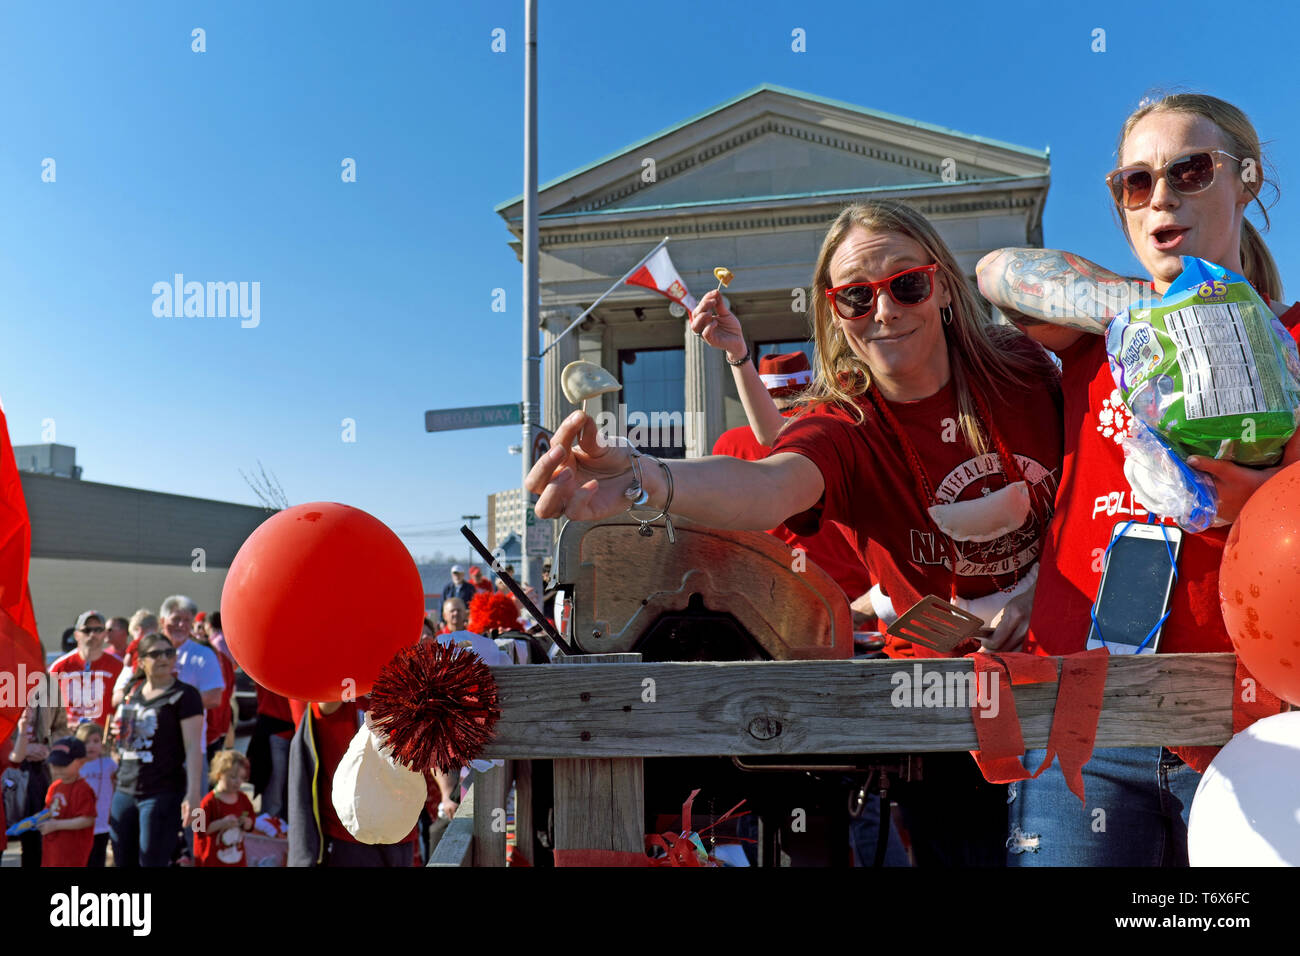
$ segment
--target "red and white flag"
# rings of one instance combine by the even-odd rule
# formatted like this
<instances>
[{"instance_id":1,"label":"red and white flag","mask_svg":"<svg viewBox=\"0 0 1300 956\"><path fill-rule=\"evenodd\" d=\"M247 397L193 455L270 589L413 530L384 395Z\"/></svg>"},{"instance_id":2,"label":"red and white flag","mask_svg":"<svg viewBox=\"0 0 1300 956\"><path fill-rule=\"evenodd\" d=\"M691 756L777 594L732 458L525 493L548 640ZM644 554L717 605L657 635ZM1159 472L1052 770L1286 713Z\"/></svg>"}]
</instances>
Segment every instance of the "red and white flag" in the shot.
<instances>
[{"instance_id":1,"label":"red and white flag","mask_svg":"<svg viewBox=\"0 0 1300 956\"><path fill-rule=\"evenodd\" d=\"M658 250L638 269L625 279L626 284L646 287L680 304L689 311L693 311L698 302L688 291L672 261L666 247Z\"/></svg>"},{"instance_id":2,"label":"red and white flag","mask_svg":"<svg viewBox=\"0 0 1300 956\"><path fill-rule=\"evenodd\" d=\"M45 671L43 650L39 638L28 580L31 529L19 474L9 437L3 407L0 403L0 743L6 742L23 710L28 689L26 675L36 675Z\"/></svg>"}]
</instances>

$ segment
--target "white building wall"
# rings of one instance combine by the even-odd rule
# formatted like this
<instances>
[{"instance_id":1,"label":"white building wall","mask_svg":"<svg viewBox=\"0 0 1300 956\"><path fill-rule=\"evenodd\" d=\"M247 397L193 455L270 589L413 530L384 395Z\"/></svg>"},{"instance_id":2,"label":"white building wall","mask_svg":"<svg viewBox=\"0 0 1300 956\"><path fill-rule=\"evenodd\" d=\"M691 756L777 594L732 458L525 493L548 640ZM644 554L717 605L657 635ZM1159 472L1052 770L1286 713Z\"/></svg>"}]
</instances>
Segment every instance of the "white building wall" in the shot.
<instances>
[{"instance_id":1,"label":"white building wall","mask_svg":"<svg viewBox=\"0 0 1300 956\"><path fill-rule=\"evenodd\" d=\"M187 595L197 603L201 611L219 610L221 593L228 569L211 567L202 572L193 571L190 565L138 563L46 558L31 558L29 579L41 640L47 651L59 650L63 629L75 625L77 616L86 609L97 609L109 616L129 617L139 607L149 608L155 613L166 596L179 593Z\"/></svg>"}]
</instances>

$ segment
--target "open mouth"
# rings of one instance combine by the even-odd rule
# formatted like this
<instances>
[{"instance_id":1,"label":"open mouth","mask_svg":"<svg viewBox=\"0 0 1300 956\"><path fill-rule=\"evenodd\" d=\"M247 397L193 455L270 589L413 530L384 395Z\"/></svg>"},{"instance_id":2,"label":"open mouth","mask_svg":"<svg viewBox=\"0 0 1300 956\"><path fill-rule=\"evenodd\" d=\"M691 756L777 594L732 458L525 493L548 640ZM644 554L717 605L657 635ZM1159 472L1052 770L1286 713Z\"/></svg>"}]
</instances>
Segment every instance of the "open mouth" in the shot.
<instances>
[{"instance_id":1,"label":"open mouth","mask_svg":"<svg viewBox=\"0 0 1300 956\"><path fill-rule=\"evenodd\" d=\"M1173 251L1182 245L1185 235L1189 231L1189 227L1170 226L1162 229L1155 230L1151 235L1153 244L1157 250L1164 252Z\"/></svg>"}]
</instances>

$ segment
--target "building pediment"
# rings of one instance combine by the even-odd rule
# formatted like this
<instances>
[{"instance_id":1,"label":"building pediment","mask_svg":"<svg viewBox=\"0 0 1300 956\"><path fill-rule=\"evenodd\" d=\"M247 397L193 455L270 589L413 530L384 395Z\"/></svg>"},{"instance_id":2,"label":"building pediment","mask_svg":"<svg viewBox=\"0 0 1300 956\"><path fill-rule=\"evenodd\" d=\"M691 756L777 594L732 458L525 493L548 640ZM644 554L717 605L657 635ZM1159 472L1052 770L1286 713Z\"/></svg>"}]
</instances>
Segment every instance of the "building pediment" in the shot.
<instances>
[{"instance_id":1,"label":"building pediment","mask_svg":"<svg viewBox=\"0 0 1300 956\"><path fill-rule=\"evenodd\" d=\"M539 191L539 211L545 228L571 217L682 209L894 188L907 189L929 184L1005 182L1046 176L1049 168L1048 154L797 92L764 86L543 186ZM497 210L513 227L523 210L519 198L500 205Z\"/></svg>"}]
</instances>

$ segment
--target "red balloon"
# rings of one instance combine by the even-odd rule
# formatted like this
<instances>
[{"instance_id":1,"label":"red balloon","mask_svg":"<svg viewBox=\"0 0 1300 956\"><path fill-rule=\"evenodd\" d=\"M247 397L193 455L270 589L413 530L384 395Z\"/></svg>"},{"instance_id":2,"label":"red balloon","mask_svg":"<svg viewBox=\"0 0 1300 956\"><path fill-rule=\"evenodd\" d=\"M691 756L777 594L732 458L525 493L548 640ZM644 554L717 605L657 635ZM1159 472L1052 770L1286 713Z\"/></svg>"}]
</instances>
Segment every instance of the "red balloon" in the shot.
<instances>
[{"instance_id":1,"label":"red balloon","mask_svg":"<svg viewBox=\"0 0 1300 956\"><path fill-rule=\"evenodd\" d=\"M310 701L337 701L366 695L382 667L400 649L418 641L425 612L422 582L413 558L395 534L374 516L343 504L319 502L296 506L277 513L257 528L242 545L226 575L221 602L223 628L231 653L249 676L269 689L287 697Z\"/></svg>"},{"instance_id":2,"label":"red balloon","mask_svg":"<svg viewBox=\"0 0 1300 956\"><path fill-rule=\"evenodd\" d=\"M1300 462L1284 469L1255 491L1243 508L1227 539L1219 576L1220 601L1226 627L1239 658L1264 687L1293 704L1300 705Z\"/></svg>"}]
</instances>

